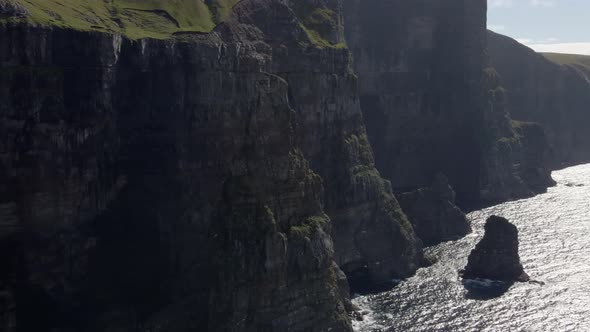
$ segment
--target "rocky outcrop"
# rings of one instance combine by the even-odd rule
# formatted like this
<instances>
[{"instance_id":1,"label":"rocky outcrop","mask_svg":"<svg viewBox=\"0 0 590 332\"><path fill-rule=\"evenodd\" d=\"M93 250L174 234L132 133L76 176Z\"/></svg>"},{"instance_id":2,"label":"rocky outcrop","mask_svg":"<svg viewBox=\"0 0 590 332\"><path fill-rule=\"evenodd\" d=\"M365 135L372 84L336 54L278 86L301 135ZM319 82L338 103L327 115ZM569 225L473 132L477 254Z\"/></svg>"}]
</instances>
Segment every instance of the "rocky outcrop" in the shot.
<instances>
[{"instance_id":1,"label":"rocky outcrop","mask_svg":"<svg viewBox=\"0 0 590 332\"><path fill-rule=\"evenodd\" d=\"M516 120L539 123L546 129L548 140L554 154L552 166L557 167L590 161L590 151L587 147L590 143L590 134L587 129L587 124L590 119L590 73L582 68L571 65L560 65L549 60L525 46L510 38L490 31L488 35L489 51L492 65L496 68L502 79L502 84L506 89L506 104L512 118Z\"/></svg>"},{"instance_id":2,"label":"rocky outcrop","mask_svg":"<svg viewBox=\"0 0 590 332\"><path fill-rule=\"evenodd\" d=\"M528 281L529 277L524 271L518 252L518 231L516 227L504 218L496 216L492 216L486 220L485 229L485 233L483 239L479 242L471 253L468 259L468 263L465 269L462 273L463 278L470 279L478 278L505 281Z\"/></svg>"},{"instance_id":3,"label":"rocky outcrop","mask_svg":"<svg viewBox=\"0 0 590 332\"><path fill-rule=\"evenodd\" d=\"M365 288L389 282L392 278L402 278L412 275L418 267L422 258L421 243L392 193L389 183L382 178L374 165L372 149L368 142L356 91L356 77L352 71L350 54L343 46L344 39L341 22L341 8L338 2L318 2L312 6L306 1L297 0L290 3L293 12L287 11L285 6L272 0L263 6L256 2L241 4L234 10L238 19L251 21L264 33L267 43L271 46L273 59L269 70L281 77L289 84L289 102L298 115L299 144L312 169L322 177L327 192L324 198L325 210L332 220L332 235L335 247L335 260L348 277L353 290L359 287ZM237 26L234 35L247 36L243 27ZM299 18L303 27L283 24ZM301 39L320 47L300 47ZM313 16L330 17L322 24Z\"/></svg>"},{"instance_id":4,"label":"rocky outcrop","mask_svg":"<svg viewBox=\"0 0 590 332\"><path fill-rule=\"evenodd\" d=\"M41 330L48 327L66 329L179 331L191 329L254 331L351 330L341 295L341 278L334 261L330 218L324 213L325 192L321 177L312 171L301 148L299 126L288 81L273 72L274 46L264 42L269 37L254 24L250 6L264 9L288 23L274 30L279 34L288 28L298 36L284 40L291 46L311 50L301 61L317 62L322 52L311 45L290 44L295 40L306 40L288 7L279 2L251 3L244 0L230 21L211 34L184 36L184 41L134 41L115 35L9 25L2 28L0 54L3 68L0 81L2 141L1 146L0 204L3 222L1 241L6 257L1 276L2 310L8 330Z\"/></svg>"},{"instance_id":5,"label":"rocky outcrop","mask_svg":"<svg viewBox=\"0 0 590 332\"><path fill-rule=\"evenodd\" d=\"M412 224L417 235L423 241L425 245L431 245L461 237L471 232L470 222L465 215L455 204L455 193L448 183L447 178L440 173L435 179L434 183L429 187L420 189L399 195L398 198L403 210L407 215Z\"/></svg>"},{"instance_id":6,"label":"rocky outcrop","mask_svg":"<svg viewBox=\"0 0 590 332\"><path fill-rule=\"evenodd\" d=\"M370 140L375 150L377 168L391 181L395 191L405 191L428 186L437 173L447 174L460 199L477 191L479 172L476 166L480 157L480 139L476 136L481 117L479 96L481 70L484 66L483 51L485 47L485 1L471 1L467 4L462 1L369 1L347 0L345 4L346 33L348 44L353 54L355 69L358 75L362 109L366 120ZM462 31L459 36L452 31Z\"/></svg>"},{"instance_id":7,"label":"rocky outcrop","mask_svg":"<svg viewBox=\"0 0 590 332\"><path fill-rule=\"evenodd\" d=\"M460 206L471 207L532 195L535 191L523 180L517 165L517 150L522 149L516 142L507 149L497 143L504 137L511 137L511 124L505 109L494 100L496 86L491 78L486 51L486 1L443 1L429 0L411 1L345 0L346 37L354 58L354 66L359 78L360 102L367 125L368 135L375 152L377 168L391 181L395 192L404 192L428 186L437 173L447 174L450 183L457 193L457 200Z\"/></svg>"},{"instance_id":8,"label":"rocky outcrop","mask_svg":"<svg viewBox=\"0 0 590 332\"><path fill-rule=\"evenodd\" d=\"M12 0L0 0L0 18L10 18L15 17L20 18L28 16L29 14L28 10L18 3Z\"/></svg>"},{"instance_id":9,"label":"rocky outcrop","mask_svg":"<svg viewBox=\"0 0 590 332\"><path fill-rule=\"evenodd\" d=\"M485 1L386 1L290 0L196 1L197 9L181 20L174 17L182 2L153 1L142 15L118 17L116 2L88 2L87 10L37 10L48 6L48 1L32 0L15 7L13 1L0 1L0 258L0 312L3 331L30 330L262 331L350 331L348 292L377 286L413 274L422 261L422 243L392 192L427 187L436 173L447 173L461 203L499 200L529 194L545 152L541 138L528 143L529 133L542 137L534 125L514 124L507 119L500 88L485 66ZM410 210L418 224L435 212L420 213L418 205L427 204L458 225L463 222L448 184L418 192ZM451 233L443 219L421 228L424 238L438 230ZM354 55L358 80L344 38L344 30ZM392 182L382 179L379 168Z\"/></svg>"},{"instance_id":10,"label":"rocky outcrop","mask_svg":"<svg viewBox=\"0 0 590 332\"><path fill-rule=\"evenodd\" d=\"M348 285L335 261L351 279L353 288L361 282L366 287L413 274L422 259L421 243L385 181L374 167L372 151L366 135L348 51L343 46L340 7L337 2L302 3L267 0L247 0L237 4L224 22L209 34L184 33L170 40L131 40L121 35L67 30L4 22L0 30L0 99L0 214L2 222L0 242L6 257L0 277L3 329L36 330L46 327L81 330L139 329L157 331L204 329L215 331L350 331L346 310ZM328 22L317 22L316 8Z\"/></svg>"},{"instance_id":11,"label":"rocky outcrop","mask_svg":"<svg viewBox=\"0 0 590 332\"><path fill-rule=\"evenodd\" d=\"M509 198L518 198L527 197L546 192L547 188L556 184L551 177L551 167L552 153L543 127L536 123L514 121L508 118L506 102L506 91L501 85L501 80L495 69L488 67L485 71L483 87L487 90L488 102L486 108L486 121L489 127L483 132L488 142L486 146L487 153L482 158L484 172L481 176L480 198L482 202L493 203L499 203L505 201Z\"/></svg>"}]
</instances>

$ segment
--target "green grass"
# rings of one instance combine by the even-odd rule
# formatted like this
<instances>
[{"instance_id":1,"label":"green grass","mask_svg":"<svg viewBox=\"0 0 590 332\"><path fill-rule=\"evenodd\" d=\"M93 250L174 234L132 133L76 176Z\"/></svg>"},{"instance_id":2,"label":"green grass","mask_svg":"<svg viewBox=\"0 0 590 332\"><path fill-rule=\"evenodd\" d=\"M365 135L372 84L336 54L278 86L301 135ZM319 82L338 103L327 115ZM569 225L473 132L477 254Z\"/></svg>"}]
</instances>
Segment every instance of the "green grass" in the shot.
<instances>
[{"instance_id":1,"label":"green grass","mask_svg":"<svg viewBox=\"0 0 590 332\"><path fill-rule=\"evenodd\" d=\"M542 53L546 58L556 63L563 65L569 65L584 71L588 74L590 74L590 56L584 55L569 54L551 53Z\"/></svg>"},{"instance_id":2,"label":"green grass","mask_svg":"<svg viewBox=\"0 0 590 332\"><path fill-rule=\"evenodd\" d=\"M215 23L219 23L223 21L227 17L233 6L240 0L208 0L207 2L209 7L212 14L212 18Z\"/></svg>"},{"instance_id":3,"label":"green grass","mask_svg":"<svg viewBox=\"0 0 590 332\"><path fill-rule=\"evenodd\" d=\"M11 0L20 4L29 11L30 16L24 18L1 18L0 22L25 21L41 25L47 25L82 31L95 31L120 33L131 39L151 38L160 39L168 39L178 32L210 32L214 27L225 19L238 0ZM319 6L304 0L293 0L290 4L300 21L300 26L306 34L311 43L318 47L342 48L346 45L342 43L334 44L330 42L330 37L337 28L338 21L336 12L323 6Z\"/></svg>"},{"instance_id":4,"label":"green grass","mask_svg":"<svg viewBox=\"0 0 590 332\"><path fill-rule=\"evenodd\" d=\"M150 38L161 39L168 39L176 32L210 32L214 27L225 19L238 0L11 0L21 4L31 15L25 18L1 18L0 22L21 21L26 21L41 25L48 25L83 31L96 31L120 33L132 39ZM331 9L311 3L305 0L292 0L290 4L299 19L301 27L308 37L309 41L317 47L343 48L346 44L330 42L331 37L337 28L338 22L337 14Z\"/></svg>"},{"instance_id":5,"label":"green grass","mask_svg":"<svg viewBox=\"0 0 590 332\"><path fill-rule=\"evenodd\" d=\"M520 140L524 137L524 129L529 126L539 126L539 124L534 122L527 122L521 121L511 120L512 137L503 137L497 140L499 143L512 144L519 144Z\"/></svg>"},{"instance_id":6,"label":"green grass","mask_svg":"<svg viewBox=\"0 0 590 332\"><path fill-rule=\"evenodd\" d=\"M300 21L300 26L309 38L310 42L316 46L323 48L343 48L347 45L343 43L334 43L330 42L330 36L337 28L338 23L337 14L331 9L324 7L319 7L316 5L305 0L292 0L289 4Z\"/></svg>"},{"instance_id":7,"label":"green grass","mask_svg":"<svg viewBox=\"0 0 590 332\"><path fill-rule=\"evenodd\" d=\"M30 16L24 19L37 24L49 25L83 31L100 31L121 33L132 39L147 38L166 39L176 32L210 32L228 13L237 0L211 0L206 3L201 0L15 0L29 11ZM10 18L3 21L15 21L20 19Z\"/></svg>"},{"instance_id":8,"label":"green grass","mask_svg":"<svg viewBox=\"0 0 590 332\"><path fill-rule=\"evenodd\" d=\"M296 236L302 238L309 238L318 230L324 227L324 226L331 221L327 215L318 215L309 217L305 220L304 220L303 224L295 226L291 226L288 233L292 236Z\"/></svg>"}]
</instances>

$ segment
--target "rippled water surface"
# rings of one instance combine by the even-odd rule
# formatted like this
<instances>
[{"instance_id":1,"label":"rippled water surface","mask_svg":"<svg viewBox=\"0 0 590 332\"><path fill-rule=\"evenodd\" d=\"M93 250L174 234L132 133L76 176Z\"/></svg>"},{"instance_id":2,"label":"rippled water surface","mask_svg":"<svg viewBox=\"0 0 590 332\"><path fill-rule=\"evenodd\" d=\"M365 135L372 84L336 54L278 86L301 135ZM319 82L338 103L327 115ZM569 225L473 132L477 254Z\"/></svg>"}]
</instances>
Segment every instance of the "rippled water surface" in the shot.
<instances>
[{"instance_id":1,"label":"rippled water surface","mask_svg":"<svg viewBox=\"0 0 590 332\"><path fill-rule=\"evenodd\" d=\"M475 232L458 241L446 243L427 249L427 254L435 256L439 261L431 267L419 270L416 276L402 282L393 290L382 294L357 297L353 302L368 312L363 322L354 322L356 331L590 331L590 165L584 165L553 172L553 178L559 183L545 194L529 199L506 203L469 214ZM468 254L483 235L483 226L486 218L493 214L506 217L519 228L520 256L526 272L534 279L546 284L516 283L501 295L486 299L476 296L463 285L457 271L466 265Z\"/></svg>"}]
</instances>

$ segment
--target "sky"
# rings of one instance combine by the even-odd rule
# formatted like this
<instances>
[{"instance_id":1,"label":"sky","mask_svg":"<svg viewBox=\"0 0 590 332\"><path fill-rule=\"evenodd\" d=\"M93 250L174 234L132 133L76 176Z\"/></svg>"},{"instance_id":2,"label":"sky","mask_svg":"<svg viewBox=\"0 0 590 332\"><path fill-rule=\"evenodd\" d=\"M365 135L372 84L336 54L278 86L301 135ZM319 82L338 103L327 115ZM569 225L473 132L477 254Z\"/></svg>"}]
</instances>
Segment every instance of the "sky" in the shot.
<instances>
[{"instance_id":1,"label":"sky","mask_svg":"<svg viewBox=\"0 0 590 332\"><path fill-rule=\"evenodd\" d=\"M583 54L590 55L590 0L488 0L488 28L494 31L511 37L539 52L549 52Z\"/></svg>"}]
</instances>

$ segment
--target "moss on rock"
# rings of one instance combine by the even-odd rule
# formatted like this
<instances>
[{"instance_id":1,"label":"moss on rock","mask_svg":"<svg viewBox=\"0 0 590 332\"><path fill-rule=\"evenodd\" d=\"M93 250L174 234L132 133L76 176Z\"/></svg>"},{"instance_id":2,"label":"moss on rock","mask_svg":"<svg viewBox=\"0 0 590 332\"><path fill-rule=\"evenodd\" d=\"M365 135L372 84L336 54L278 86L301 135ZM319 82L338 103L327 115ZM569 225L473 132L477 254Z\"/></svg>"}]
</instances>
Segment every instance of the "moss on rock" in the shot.
<instances>
[{"instance_id":1,"label":"moss on rock","mask_svg":"<svg viewBox=\"0 0 590 332\"><path fill-rule=\"evenodd\" d=\"M323 214L324 215L317 215L309 217L305 219L304 223L299 225L291 226L289 230L289 234L296 237L303 238L309 238L317 231L324 228L330 223L330 219L327 215Z\"/></svg>"},{"instance_id":2,"label":"moss on rock","mask_svg":"<svg viewBox=\"0 0 590 332\"><path fill-rule=\"evenodd\" d=\"M207 0L206 2L211 12L212 16L213 22L217 24L224 21L229 14L232 8L239 0Z\"/></svg>"},{"instance_id":3,"label":"moss on rock","mask_svg":"<svg viewBox=\"0 0 590 332\"><path fill-rule=\"evenodd\" d=\"M294 0L289 3L292 9L300 21L300 26L306 34L310 41L316 46L323 48L342 48L346 47L345 43L332 41L332 36L338 29L338 14L333 10L322 5L305 0Z\"/></svg>"}]
</instances>

